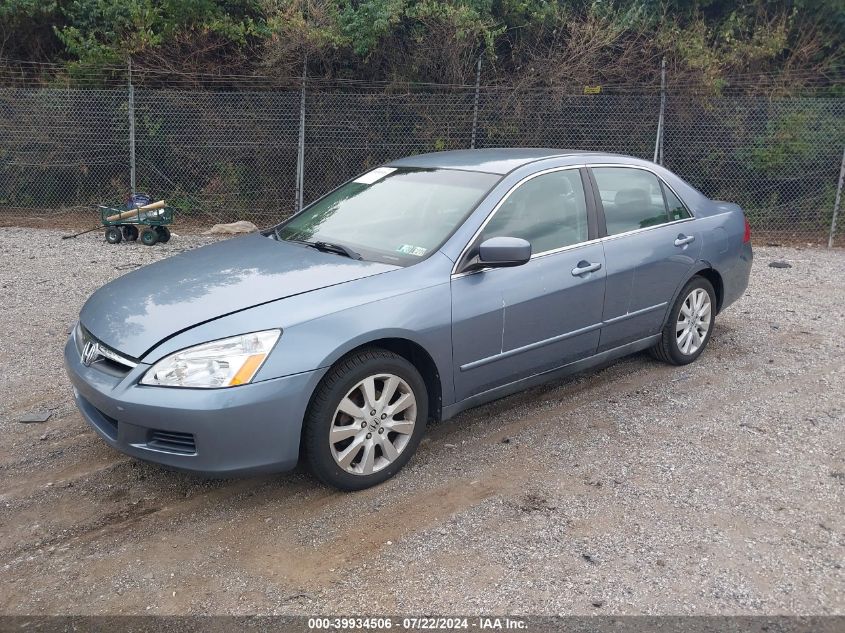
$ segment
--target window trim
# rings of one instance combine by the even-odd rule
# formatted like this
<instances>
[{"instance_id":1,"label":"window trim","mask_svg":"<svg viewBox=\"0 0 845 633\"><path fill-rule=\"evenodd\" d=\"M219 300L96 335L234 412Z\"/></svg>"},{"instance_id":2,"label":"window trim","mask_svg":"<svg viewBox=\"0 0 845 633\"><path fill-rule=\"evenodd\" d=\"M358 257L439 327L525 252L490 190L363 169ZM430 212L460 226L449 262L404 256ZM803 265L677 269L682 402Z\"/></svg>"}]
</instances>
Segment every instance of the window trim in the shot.
<instances>
[{"instance_id":1,"label":"window trim","mask_svg":"<svg viewBox=\"0 0 845 633\"><path fill-rule=\"evenodd\" d=\"M696 219L695 215L680 195L654 170L645 166L614 163L595 163L587 166L594 192L596 203L596 210L599 217L599 231L601 240L609 240L663 227L691 221ZM643 227L612 235L608 234L606 218L599 188L593 172L593 168L612 168L635 169L652 174L661 186L661 193L668 220L669 212L663 187L668 188L682 204L689 214L688 218L668 221L664 223L647 227Z\"/></svg>"},{"instance_id":2,"label":"window trim","mask_svg":"<svg viewBox=\"0 0 845 633\"><path fill-rule=\"evenodd\" d=\"M588 240L532 254L530 260L554 254L599 241L601 228L597 216L597 205L594 191L590 184L589 178L585 178L585 169L589 166L582 164L548 168L528 175L521 179L508 190L496 204L463 248L452 269L451 277L462 276L495 269L491 267L484 267L468 271L463 269L468 262L467 255L476 244L482 232L512 194L525 183L540 176L560 171L577 170L581 181L587 217Z\"/></svg>"},{"instance_id":3,"label":"window trim","mask_svg":"<svg viewBox=\"0 0 845 633\"><path fill-rule=\"evenodd\" d=\"M673 221L669 212L668 201L666 194L666 187L662 181L658 177L658 185L660 189L661 193L661 197L664 204L664 208L666 216L666 223Z\"/></svg>"}]
</instances>

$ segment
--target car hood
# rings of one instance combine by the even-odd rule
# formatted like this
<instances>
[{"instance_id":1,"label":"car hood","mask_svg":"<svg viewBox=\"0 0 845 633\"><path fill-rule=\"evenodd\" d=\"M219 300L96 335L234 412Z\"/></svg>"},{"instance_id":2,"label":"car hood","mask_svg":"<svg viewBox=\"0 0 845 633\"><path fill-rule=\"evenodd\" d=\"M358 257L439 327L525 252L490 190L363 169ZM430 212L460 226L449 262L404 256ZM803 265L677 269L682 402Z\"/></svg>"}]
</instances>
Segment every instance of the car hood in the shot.
<instances>
[{"instance_id":1,"label":"car hood","mask_svg":"<svg viewBox=\"0 0 845 633\"><path fill-rule=\"evenodd\" d=\"M139 269L112 281L95 292L84 305L80 317L82 324L94 337L125 355L140 358L161 341L196 325L261 304L393 270L397 266L355 260L254 234L246 237L230 239L183 253Z\"/></svg>"}]
</instances>

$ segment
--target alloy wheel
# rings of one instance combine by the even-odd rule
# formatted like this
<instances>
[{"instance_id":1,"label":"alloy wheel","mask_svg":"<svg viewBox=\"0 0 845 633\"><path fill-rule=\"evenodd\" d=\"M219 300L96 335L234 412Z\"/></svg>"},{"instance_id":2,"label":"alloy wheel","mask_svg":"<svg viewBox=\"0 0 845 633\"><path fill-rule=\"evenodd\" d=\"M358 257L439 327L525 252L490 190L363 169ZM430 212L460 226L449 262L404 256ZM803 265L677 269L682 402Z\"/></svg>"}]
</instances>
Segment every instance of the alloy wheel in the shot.
<instances>
[{"instance_id":1,"label":"alloy wheel","mask_svg":"<svg viewBox=\"0 0 845 633\"><path fill-rule=\"evenodd\" d=\"M355 385L341 400L334 414L329 434L329 441L332 455L336 463L347 472L356 475L370 475L383 469L396 460L409 443L416 423L417 407L415 394L406 381L394 374L377 374L366 377Z\"/></svg>"},{"instance_id":2,"label":"alloy wheel","mask_svg":"<svg viewBox=\"0 0 845 633\"><path fill-rule=\"evenodd\" d=\"M676 326L676 339L679 351L686 355L694 354L702 345L706 338L711 325L712 314L710 297L707 291L702 288L694 288L682 303Z\"/></svg>"}]
</instances>

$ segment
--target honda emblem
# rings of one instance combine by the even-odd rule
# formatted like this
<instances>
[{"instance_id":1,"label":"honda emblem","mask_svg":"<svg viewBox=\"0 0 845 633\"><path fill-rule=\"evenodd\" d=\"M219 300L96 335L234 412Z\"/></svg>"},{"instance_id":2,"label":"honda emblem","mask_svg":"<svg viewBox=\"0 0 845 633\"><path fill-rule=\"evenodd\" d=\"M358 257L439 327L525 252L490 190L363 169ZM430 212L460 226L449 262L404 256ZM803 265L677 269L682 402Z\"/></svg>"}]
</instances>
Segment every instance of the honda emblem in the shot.
<instances>
[{"instance_id":1,"label":"honda emblem","mask_svg":"<svg viewBox=\"0 0 845 633\"><path fill-rule=\"evenodd\" d=\"M99 348L97 343L91 341L87 341L83 349L81 355L81 362L86 366L90 366L92 362L94 362L99 355Z\"/></svg>"}]
</instances>

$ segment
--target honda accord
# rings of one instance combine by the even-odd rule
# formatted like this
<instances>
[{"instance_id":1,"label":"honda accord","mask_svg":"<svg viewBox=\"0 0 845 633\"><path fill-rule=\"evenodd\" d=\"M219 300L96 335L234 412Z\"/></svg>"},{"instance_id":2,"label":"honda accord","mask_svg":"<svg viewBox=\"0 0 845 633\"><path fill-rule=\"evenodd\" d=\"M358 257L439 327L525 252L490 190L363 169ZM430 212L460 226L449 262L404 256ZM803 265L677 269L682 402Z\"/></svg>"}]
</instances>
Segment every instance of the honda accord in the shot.
<instances>
[{"instance_id":1,"label":"honda accord","mask_svg":"<svg viewBox=\"0 0 845 633\"><path fill-rule=\"evenodd\" d=\"M698 359L713 334L716 316L745 292L752 262L749 225L738 205L711 200L667 169L643 160L614 154L537 149L492 149L433 153L396 160L350 180L270 230L188 251L132 272L102 287L87 300L64 351L77 405L85 419L109 445L132 456L176 468L221 476L292 469L302 458L322 481L345 490L364 489L390 478L411 459L430 420L450 418L461 411L539 383L647 349L660 361L680 366Z\"/></svg>"}]
</instances>

